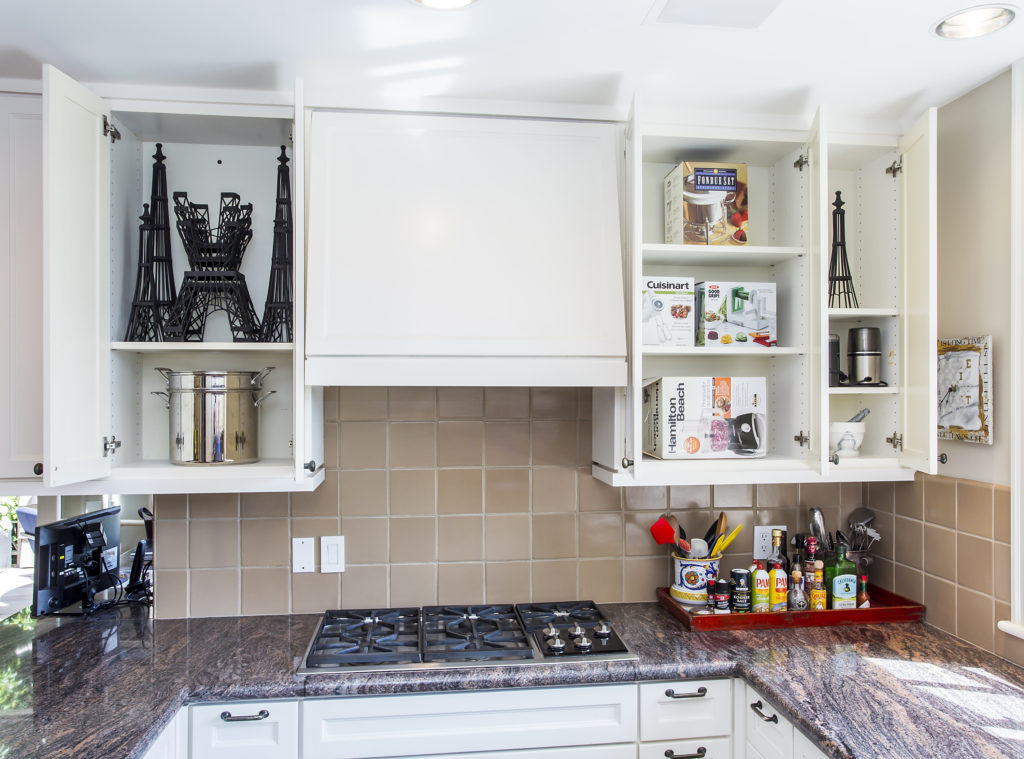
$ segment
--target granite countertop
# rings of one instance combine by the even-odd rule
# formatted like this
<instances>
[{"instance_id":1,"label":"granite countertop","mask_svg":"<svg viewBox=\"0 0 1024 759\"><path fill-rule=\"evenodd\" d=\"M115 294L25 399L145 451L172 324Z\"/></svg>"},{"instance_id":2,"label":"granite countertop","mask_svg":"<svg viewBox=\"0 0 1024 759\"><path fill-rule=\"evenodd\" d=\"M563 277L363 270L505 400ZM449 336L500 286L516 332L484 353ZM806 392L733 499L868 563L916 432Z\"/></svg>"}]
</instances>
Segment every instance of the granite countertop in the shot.
<instances>
[{"instance_id":1,"label":"granite countertop","mask_svg":"<svg viewBox=\"0 0 1024 759\"><path fill-rule=\"evenodd\" d=\"M655 603L602 605L616 629L639 657L639 662L568 663L302 676L293 674L319 617L310 615L151 621L143 611L106 612L91 618L36 621L19 616L0 624L0 759L123 759L139 757L184 703L235 699L334 696L739 676L751 683L830 755L844 759L879 757L1024 757L1024 670L924 624L911 624L773 631L690 633Z\"/></svg>"}]
</instances>

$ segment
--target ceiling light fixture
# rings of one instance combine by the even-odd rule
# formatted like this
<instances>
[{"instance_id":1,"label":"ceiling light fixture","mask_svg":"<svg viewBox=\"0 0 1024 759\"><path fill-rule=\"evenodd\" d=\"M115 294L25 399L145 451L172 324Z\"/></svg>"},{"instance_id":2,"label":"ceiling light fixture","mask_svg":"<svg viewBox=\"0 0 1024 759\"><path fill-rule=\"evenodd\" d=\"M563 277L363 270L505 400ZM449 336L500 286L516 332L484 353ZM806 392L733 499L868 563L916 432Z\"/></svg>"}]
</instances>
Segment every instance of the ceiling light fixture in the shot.
<instances>
[{"instance_id":1,"label":"ceiling light fixture","mask_svg":"<svg viewBox=\"0 0 1024 759\"><path fill-rule=\"evenodd\" d=\"M987 5L966 9L950 14L937 23L932 29L933 33L944 39L970 39L986 35L996 31L1006 26L1014 20L1015 12L1012 6L998 5Z\"/></svg>"},{"instance_id":2,"label":"ceiling light fixture","mask_svg":"<svg viewBox=\"0 0 1024 759\"><path fill-rule=\"evenodd\" d=\"M442 10L455 10L464 8L476 1L474 0L414 0L417 4L431 9Z\"/></svg>"}]
</instances>

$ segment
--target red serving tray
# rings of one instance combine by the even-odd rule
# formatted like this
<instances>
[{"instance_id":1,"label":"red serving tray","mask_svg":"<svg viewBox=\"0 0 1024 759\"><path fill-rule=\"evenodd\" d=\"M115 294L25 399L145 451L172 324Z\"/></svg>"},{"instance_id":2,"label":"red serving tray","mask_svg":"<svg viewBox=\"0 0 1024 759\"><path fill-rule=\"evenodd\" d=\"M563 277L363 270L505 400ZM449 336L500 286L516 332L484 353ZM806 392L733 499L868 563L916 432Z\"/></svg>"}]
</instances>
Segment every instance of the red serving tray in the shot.
<instances>
[{"instance_id":1,"label":"red serving tray","mask_svg":"<svg viewBox=\"0 0 1024 759\"><path fill-rule=\"evenodd\" d=\"M925 606L870 584L868 585L871 608L859 609L715 614L696 615L672 598L667 587L657 587L657 596L660 604L688 628L695 631L786 628L917 622L924 618Z\"/></svg>"}]
</instances>

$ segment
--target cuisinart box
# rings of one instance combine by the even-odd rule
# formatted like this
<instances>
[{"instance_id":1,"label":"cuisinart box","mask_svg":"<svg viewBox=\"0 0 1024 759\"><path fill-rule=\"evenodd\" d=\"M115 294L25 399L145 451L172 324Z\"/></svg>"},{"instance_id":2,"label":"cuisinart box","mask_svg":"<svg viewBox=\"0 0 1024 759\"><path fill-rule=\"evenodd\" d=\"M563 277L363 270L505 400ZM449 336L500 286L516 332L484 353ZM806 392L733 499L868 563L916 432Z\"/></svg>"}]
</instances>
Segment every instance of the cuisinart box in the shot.
<instances>
[{"instance_id":1,"label":"cuisinart box","mask_svg":"<svg viewBox=\"0 0 1024 759\"><path fill-rule=\"evenodd\" d=\"M665 226L665 244L744 245L748 243L748 189L746 164L683 161L664 178Z\"/></svg>"},{"instance_id":2,"label":"cuisinart box","mask_svg":"<svg viewBox=\"0 0 1024 759\"><path fill-rule=\"evenodd\" d=\"M642 330L642 340L644 345L660 345L682 347L693 347L695 338L695 312L694 279L687 277L671 277L650 276L641 278Z\"/></svg>"},{"instance_id":3,"label":"cuisinart box","mask_svg":"<svg viewBox=\"0 0 1024 759\"><path fill-rule=\"evenodd\" d=\"M766 379L762 377L663 377L644 380L642 404L644 453L662 459L689 459L762 457L766 455L767 425Z\"/></svg>"},{"instance_id":4,"label":"cuisinart box","mask_svg":"<svg viewBox=\"0 0 1024 759\"><path fill-rule=\"evenodd\" d=\"M696 345L710 347L762 346L771 348L777 344L776 284L772 282L734 282L708 281L696 284L696 300L697 320Z\"/></svg>"}]
</instances>

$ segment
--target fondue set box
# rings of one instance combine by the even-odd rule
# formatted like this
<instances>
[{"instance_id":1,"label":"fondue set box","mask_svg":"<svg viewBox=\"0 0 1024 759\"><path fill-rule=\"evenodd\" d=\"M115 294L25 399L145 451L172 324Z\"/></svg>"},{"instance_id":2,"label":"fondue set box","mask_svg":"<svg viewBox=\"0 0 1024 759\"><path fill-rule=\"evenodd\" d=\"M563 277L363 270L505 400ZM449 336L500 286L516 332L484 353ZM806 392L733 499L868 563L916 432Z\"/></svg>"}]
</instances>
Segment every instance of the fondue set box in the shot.
<instances>
[{"instance_id":1,"label":"fondue set box","mask_svg":"<svg viewBox=\"0 0 1024 759\"><path fill-rule=\"evenodd\" d=\"M644 380L642 401L643 433L643 452L660 459L696 459L764 457L767 449L767 406L766 379L762 377L661 377Z\"/></svg>"},{"instance_id":2,"label":"fondue set box","mask_svg":"<svg viewBox=\"0 0 1024 759\"><path fill-rule=\"evenodd\" d=\"M665 226L665 244L743 245L748 244L748 189L746 164L683 161L664 178Z\"/></svg>"}]
</instances>

